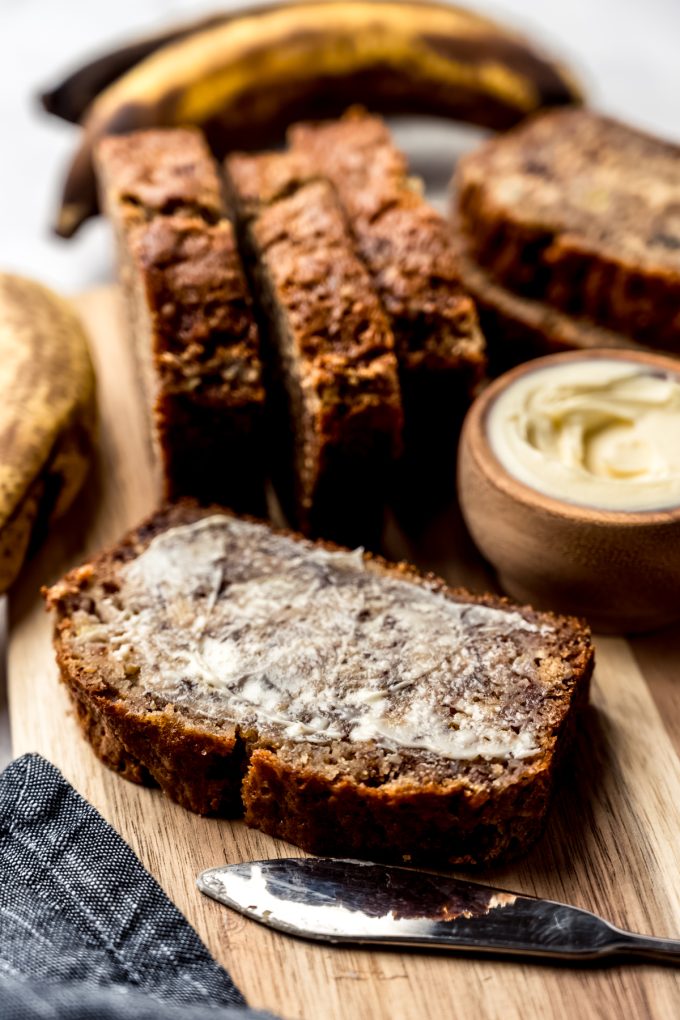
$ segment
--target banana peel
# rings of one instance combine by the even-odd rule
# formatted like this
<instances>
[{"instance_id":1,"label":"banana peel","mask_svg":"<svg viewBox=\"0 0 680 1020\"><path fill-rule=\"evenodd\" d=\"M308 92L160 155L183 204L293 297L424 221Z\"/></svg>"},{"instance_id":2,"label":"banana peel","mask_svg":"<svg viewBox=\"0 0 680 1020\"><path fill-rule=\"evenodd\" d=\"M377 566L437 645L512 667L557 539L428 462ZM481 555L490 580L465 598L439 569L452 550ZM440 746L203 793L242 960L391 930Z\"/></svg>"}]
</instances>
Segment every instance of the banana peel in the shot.
<instances>
[{"instance_id":1,"label":"banana peel","mask_svg":"<svg viewBox=\"0 0 680 1020\"><path fill-rule=\"evenodd\" d=\"M101 137L153 126L197 125L204 129L216 154L273 144L283 139L287 126L295 120L336 116L355 101L377 112L439 115L502 131L541 107L582 101L580 92L569 73L538 51L522 37L485 18L455 6L404 0L361 2L354 0L311 1L253 10L169 42L147 56L96 96L83 118L83 138L68 173L56 228L59 235L69 238L98 207L92 155Z\"/></svg>"}]
</instances>

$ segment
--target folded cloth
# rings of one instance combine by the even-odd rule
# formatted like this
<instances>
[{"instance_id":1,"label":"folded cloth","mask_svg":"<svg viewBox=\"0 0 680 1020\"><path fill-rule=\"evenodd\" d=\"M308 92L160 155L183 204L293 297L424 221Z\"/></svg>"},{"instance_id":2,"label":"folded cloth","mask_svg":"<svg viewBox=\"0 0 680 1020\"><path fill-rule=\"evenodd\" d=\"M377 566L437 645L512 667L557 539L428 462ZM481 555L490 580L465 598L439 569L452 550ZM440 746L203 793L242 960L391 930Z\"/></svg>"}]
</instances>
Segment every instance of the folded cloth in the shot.
<instances>
[{"instance_id":1,"label":"folded cloth","mask_svg":"<svg viewBox=\"0 0 680 1020\"><path fill-rule=\"evenodd\" d=\"M11 763L0 776L0 1019L7 1020L214 1020L263 1020L271 1015L249 1009L227 972L215 962L197 935L117 833L63 778L55 766L33 753Z\"/></svg>"}]
</instances>

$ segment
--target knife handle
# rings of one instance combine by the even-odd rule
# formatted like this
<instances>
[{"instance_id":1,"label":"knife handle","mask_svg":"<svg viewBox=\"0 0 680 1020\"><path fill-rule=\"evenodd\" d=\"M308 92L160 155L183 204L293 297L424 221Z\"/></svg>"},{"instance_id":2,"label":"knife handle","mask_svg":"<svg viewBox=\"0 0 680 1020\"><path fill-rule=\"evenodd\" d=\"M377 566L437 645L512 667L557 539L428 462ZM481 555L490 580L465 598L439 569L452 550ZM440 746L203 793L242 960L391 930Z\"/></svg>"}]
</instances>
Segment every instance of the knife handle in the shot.
<instances>
[{"instance_id":1,"label":"knife handle","mask_svg":"<svg viewBox=\"0 0 680 1020\"><path fill-rule=\"evenodd\" d=\"M617 938L610 951L616 955L631 955L649 960L657 960L661 962L680 962L680 940L667 939L650 936L645 936L617 930Z\"/></svg>"}]
</instances>

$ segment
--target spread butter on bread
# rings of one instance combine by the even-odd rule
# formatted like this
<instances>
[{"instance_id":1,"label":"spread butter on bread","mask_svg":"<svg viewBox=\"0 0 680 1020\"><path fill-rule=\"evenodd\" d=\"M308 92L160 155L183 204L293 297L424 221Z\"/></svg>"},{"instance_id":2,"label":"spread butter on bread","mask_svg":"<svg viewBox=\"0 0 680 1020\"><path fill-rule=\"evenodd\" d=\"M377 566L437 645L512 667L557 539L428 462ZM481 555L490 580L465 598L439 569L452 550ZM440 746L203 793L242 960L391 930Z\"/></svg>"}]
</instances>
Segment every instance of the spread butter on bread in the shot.
<instances>
[{"instance_id":1,"label":"spread butter on bread","mask_svg":"<svg viewBox=\"0 0 680 1020\"><path fill-rule=\"evenodd\" d=\"M234 815L244 810L247 823L315 852L423 862L480 862L523 852L542 828L557 768L573 733L579 707L586 702L594 657L587 628L578 620L533 611L498 598L451 590L435 577L364 553L308 540L229 513L185 502L163 509L110 550L69 574L45 594L55 617L55 645L61 672L89 740L105 763L132 780L155 783L186 808L205 814Z\"/></svg>"}]
</instances>

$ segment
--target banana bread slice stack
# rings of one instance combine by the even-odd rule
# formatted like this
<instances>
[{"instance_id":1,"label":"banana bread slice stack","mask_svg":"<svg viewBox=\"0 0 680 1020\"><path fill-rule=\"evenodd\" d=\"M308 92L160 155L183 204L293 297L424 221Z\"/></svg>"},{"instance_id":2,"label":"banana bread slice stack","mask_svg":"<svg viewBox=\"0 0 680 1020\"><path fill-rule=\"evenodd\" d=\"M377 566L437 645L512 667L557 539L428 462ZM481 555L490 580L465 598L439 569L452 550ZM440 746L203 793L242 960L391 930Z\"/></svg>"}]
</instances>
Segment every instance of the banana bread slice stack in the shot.
<instances>
[{"instance_id":1,"label":"banana bread slice stack","mask_svg":"<svg viewBox=\"0 0 680 1020\"><path fill-rule=\"evenodd\" d=\"M448 224L424 199L418 183L409 177L406 157L397 149L383 120L355 107L338 120L296 125L288 131L291 148L310 157L315 167L331 181L341 201L360 257L367 267L394 331L405 419L404 441L408 457L420 459L448 452L456 440L461 420L485 368L484 343L473 301L463 289Z\"/></svg>"},{"instance_id":2,"label":"banana bread slice stack","mask_svg":"<svg viewBox=\"0 0 680 1020\"><path fill-rule=\"evenodd\" d=\"M478 304L494 370L552 351L641 345L680 354L680 148L587 110L569 109L537 116L506 134L488 142L460 162L454 181L453 212L463 279Z\"/></svg>"},{"instance_id":3,"label":"banana bread slice stack","mask_svg":"<svg viewBox=\"0 0 680 1020\"><path fill-rule=\"evenodd\" d=\"M227 188L255 297L266 324L269 368L267 383L272 406L283 410L275 416L273 434L285 431L287 421L292 431L292 455L279 458L294 465L294 497L284 501L289 516L305 534L326 537L350 545L376 542L380 534L386 482L401 445L402 411L394 337L366 268L355 253L342 210L331 184L299 153L266 153L255 155L233 154L225 162Z\"/></svg>"},{"instance_id":4,"label":"banana bread slice stack","mask_svg":"<svg viewBox=\"0 0 680 1020\"><path fill-rule=\"evenodd\" d=\"M515 606L504 600L456 591L410 567L304 539L222 511L184 502L162 510L114 547L68 575L45 594L56 620L55 645L61 671L88 739L105 763L131 780L156 784L186 808L210 815L244 813L247 823L317 853L348 854L426 863L482 862L523 852L541 829L558 766L574 730L578 708L586 702L593 657L587 628L579 621Z\"/></svg>"},{"instance_id":5,"label":"banana bread slice stack","mask_svg":"<svg viewBox=\"0 0 680 1020\"><path fill-rule=\"evenodd\" d=\"M261 438L265 398L258 333L246 281L223 197L216 164L200 131L186 129L167 130L157 129L103 140L96 155L102 203L113 223L118 243L120 274L165 483L166 496L190 495L258 513L264 509L264 470Z\"/></svg>"}]
</instances>

